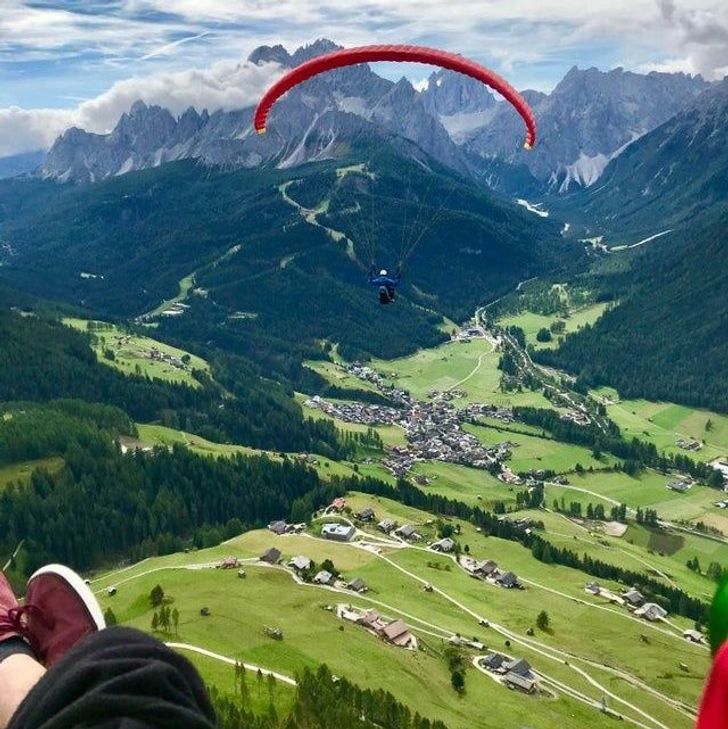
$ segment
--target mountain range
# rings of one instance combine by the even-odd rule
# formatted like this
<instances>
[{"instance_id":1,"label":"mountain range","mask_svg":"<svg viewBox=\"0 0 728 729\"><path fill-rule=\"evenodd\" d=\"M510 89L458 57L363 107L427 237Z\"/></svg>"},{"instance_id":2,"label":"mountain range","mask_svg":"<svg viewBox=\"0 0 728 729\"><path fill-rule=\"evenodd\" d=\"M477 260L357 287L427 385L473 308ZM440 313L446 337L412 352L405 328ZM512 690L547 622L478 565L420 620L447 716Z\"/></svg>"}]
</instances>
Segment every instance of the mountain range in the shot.
<instances>
[{"instance_id":1,"label":"mountain range","mask_svg":"<svg viewBox=\"0 0 728 729\"><path fill-rule=\"evenodd\" d=\"M44 176L63 181L90 182L180 159L194 158L215 166L251 168L270 164L284 169L308 162L343 157L361 138L399 137L415 144L420 150L463 175L484 179L492 186L507 192L529 190L562 192L594 184L608 163L634 140L663 123L690 103L710 85L699 76L658 73L643 75L617 69L607 72L573 67L550 94L527 90L523 93L533 107L539 126L539 141L533 153L525 154L521 147L523 133L521 121L507 102L497 99L486 87L470 78L442 69L430 75L426 89L419 92L404 78L397 83L381 78L364 64L325 74L290 92L273 110L269 133L261 137L252 132L252 108L230 111L189 109L176 119L167 109L137 101L121 118L111 134L101 135L74 128L65 132L53 145L41 169ZM286 69L339 47L326 39L290 53L280 46L258 48L249 56L248 63L275 63Z\"/></svg>"}]
</instances>

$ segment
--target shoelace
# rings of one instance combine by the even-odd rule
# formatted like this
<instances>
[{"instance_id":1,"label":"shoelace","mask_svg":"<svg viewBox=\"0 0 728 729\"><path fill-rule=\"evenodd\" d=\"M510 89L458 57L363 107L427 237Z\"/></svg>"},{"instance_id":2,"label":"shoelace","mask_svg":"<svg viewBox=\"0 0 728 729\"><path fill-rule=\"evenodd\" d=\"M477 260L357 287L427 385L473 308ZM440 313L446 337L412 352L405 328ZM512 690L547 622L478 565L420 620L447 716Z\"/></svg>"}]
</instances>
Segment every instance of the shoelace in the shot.
<instances>
[{"instance_id":1,"label":"shoelace","mask_svg":"<svg viewBox=\"0 0 728 729\"><path fill-rule=\"evenodd\" d=\"M29 642L34 651L37 649L37 642L32 632L28 630L27 621L23 622L23 617L32 615L36 617L48 627L51 627L50 621L41 609L31 604L10 608L5 615L0 614L0 632L4 630L16 632Z\"/></svg>"}]
</instances>

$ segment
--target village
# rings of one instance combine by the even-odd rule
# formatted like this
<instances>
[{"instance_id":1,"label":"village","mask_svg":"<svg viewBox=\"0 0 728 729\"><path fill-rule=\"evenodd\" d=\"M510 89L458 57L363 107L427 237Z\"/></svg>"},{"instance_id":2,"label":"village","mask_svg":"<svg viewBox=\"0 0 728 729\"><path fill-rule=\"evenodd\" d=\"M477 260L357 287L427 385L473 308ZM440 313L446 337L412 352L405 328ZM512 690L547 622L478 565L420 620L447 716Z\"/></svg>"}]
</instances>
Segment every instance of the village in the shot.
<instances>
[{"instance_id":1,"label":"village","mask_svg":"<svg viewBox=\"0 0 728 729\"><path fill-rule=\"evenodd\" d=\"M316 395L305 402L306 407L317 409L344 422L374 426L393 425L401 428L405 434L408 445L389 448L383 464L395 477L404 477L417 461L434 460L470 466L476 468L500 471L500 464L507 459L515 443L505 442L489 447L483 446L476 437L462 430L461 424L474 421L481 417L495 418L507 424L513 421L512 411L487 404L470 404L462 408L455 407L451 400L464 393L431 391L429 401L417 401L404 391L387 385L382 376L370 368L354 362L345 369L352 374L377 386L383 394L391 398L399 407L353 402L330 402Z\"/></svg>"}]
</instances>

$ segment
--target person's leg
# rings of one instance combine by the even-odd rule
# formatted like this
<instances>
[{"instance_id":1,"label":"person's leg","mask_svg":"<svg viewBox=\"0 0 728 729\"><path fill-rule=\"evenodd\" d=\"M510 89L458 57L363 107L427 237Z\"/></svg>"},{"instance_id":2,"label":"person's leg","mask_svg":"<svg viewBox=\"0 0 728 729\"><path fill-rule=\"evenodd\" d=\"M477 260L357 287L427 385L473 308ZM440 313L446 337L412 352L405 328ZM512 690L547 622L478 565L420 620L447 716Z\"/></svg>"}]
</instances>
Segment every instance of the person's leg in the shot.
<instances>
[{"instance_id":1,"label":"person's leg","mask_svg":"<svg viewBox=\"0 0 728 729\"><path fill-rule=\"evenodd\" d=\"M10 719L21 702L42 676L45 671L44 667L36 660L33 651L22 636L23 624L22 611L13 591L4 575L0 571L0 729L5 729Z\"/></svg>"},{"instance_id":2,"label":"person's leg","mask_svg":"<svg viewBox=\"0 0 728 729\"><path fill-rule=\"evenodd\" d=\"M131 628L112 627L84 638L47 672L30 692L12 719L8 729L57 729L76 726L83 726L113 729L124 727L164 729L214 729L215 714L202 681L190 662L155 639Z\"/></svg>"},{"instance_id":3,"label":"person's leg","mask_svg":"<svg viewBox=\"0 0 728 729\"><path fill-rule=\"evenodd\" d=\"M0 729L6 729L12 717L24 699L45 673L45 668L31 656L22 651L12 654L0 663Z\"/></svg>"}]
</instances>

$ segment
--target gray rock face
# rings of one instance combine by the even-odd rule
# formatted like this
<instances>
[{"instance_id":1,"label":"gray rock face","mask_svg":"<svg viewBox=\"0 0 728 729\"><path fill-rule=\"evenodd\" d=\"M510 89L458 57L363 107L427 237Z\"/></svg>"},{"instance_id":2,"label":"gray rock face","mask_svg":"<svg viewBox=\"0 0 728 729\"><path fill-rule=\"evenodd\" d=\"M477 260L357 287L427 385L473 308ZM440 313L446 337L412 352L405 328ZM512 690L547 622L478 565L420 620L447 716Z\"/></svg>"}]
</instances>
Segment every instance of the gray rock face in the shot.
<instances>
[{"instance_id":1,"label":"gray rock face","mask_svg":"<svg viewBox=\"0 0 728 729\"><path fill-rule=\"evenodd\" d=\"M394 83L377 76L365 64L338 70L315 78L286 95L272 110L267 134L259 137L252 128L252 108L228 112L216 111L211 114L189 109L177 120L165 109L136 102L109 135L94 135L79 129L70 129L55 142L42 169L42 175L64 181L90 182L179 159L194 158L213 165L250 167L273 165L284 168L312 161L341 157L363 137L403 137L443 164L466 174L468 170L464 155L437 119L426 110L422 99L407 80ZM282 46L257 48L248 60L255 63L274 62L286 67L293 67L338 47L330 41L320 40L290 55Z\"/></svg>"},{"instance_id":2,"label":"gray rock face","mask_svg":"<svg viewBox=\"0 0 728 729\"><path fill-rule=\"evenodd\" d=\"M515 164L525 164L534 176L554 191L563 192L575 185L588 187L598 180L606 165L634 140L662 124L690 104L709 84L699 76L693 77L682 74L653 73L642 75L618 69L605 73L595 69L581 70L573 67L550 95L530 91L524 94L533 108L538 124L538 141L535 149L527 155L519 149L522 133L522 121L506 102L498 102L495 111L482 127L472 131L466 140L458 140L476 155ZM448 121L441 116L444 125L448 128Z\"/></svg>"},{"instance_id":3,"label":"gray rock face","mask_svg":"<svg viewBox=\"0 0 728 729\"><path fill-rule=\"evenodd\" d=\"M45 176L65 181L90 182L179 159L194 158L213 165L253 167L264 165L290 167L307 162L340 157L363 137L401 138L403 147L415 154L415 147L447 166L507 192L538 189L564 192L575 186L588 187L600 177L607 164L635 140L683 110L709 85L701 77L656 73L641 75L618 69L608 72L572 68L550 95L534 91L523 92L538 117L538 146L529 154L522 149L523 123L511 106L474 79L443 69L430 74L427 90L418 93L406 79L395 83L376 76L366 64L323 74L292 91L273 108L267 135L259 136L252 129L252 109L206 112L190 108L177 119L164 109L137 101L109 135L97 135L70 128L53 144L41 172ZM329 40L319 40L290 54L281 46L257 48L248 58L251 63L277 63L288 69L338 47Z\"/></svg>"}]
</instances>

